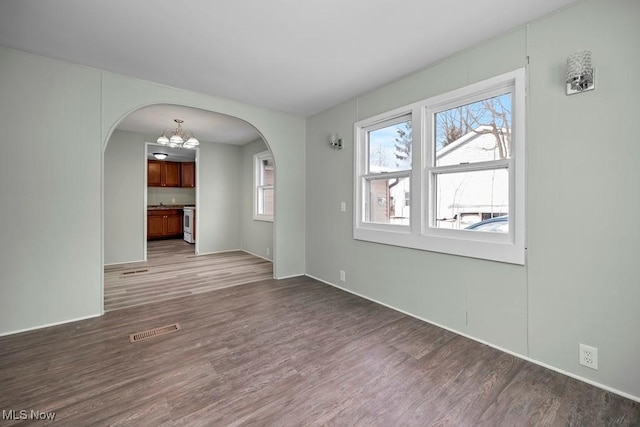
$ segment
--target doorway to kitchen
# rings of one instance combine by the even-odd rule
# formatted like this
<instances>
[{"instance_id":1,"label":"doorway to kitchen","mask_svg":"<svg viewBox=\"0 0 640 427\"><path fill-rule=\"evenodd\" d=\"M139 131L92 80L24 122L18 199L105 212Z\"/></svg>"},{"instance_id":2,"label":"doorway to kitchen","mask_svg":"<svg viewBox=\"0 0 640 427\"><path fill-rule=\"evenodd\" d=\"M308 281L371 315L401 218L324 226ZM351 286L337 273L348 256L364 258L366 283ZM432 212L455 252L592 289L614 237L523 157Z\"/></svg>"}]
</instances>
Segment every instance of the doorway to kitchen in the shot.
<instances>
[{"instance_id":1,"label":"doorway to kitchen","mask_svg":"<svg viewBox=\"0 0 640 427\"><path fill-rule=\"evenodd\" d=\"M149 255L149 245L156 241L163 240L179 240L176 244L190 249L191 254L198 254L197 223L197 168L199 148L181 148L146 142L146 173L144 189L144 203L145 209L143 213L145 223L144 248L147 260Z\"/></svg>"}]
</instances>

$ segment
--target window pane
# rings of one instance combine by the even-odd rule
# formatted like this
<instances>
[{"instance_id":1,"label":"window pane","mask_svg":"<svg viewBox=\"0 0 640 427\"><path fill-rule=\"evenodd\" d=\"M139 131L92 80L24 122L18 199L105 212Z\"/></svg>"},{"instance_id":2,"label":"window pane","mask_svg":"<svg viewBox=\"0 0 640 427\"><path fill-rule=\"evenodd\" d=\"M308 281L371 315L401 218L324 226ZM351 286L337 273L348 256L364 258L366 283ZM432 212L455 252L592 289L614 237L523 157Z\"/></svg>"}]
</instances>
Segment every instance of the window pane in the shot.
<instances>
[{"instance_id":1,"label":"window pane","mask_svg":"<svg viewBox=\"0 0 640 427\"><path fill-rule=\"evenodd\" d=\"M436 166L453 165L511 158L511 92L499 96L490 98L436 113L435 116Z\"/></svg>"},{"instance_id":2,"label":"window pane","mask_svg":"<svg viewBox=\"0 0 640 427\"><path fill-rule=\"evenodd\" d=\"M261 215L273 215L274 209L273 211L274 189L272 188L259 188L258 195L258 213Z\"/></svg>"},{"instance_id":3,"label":"window pane","mask_svg":"<svg viewBox=\"0 0 640 427\"><path fill-rule=\"evenodd\" d=\"M367 210L367 222L402 225L409 225L410 213L410 200L407 196L410 190L410 178L406 177L399 178L367 180L368 191Z\"/></svg>"},{"instance_id":4,"label":"window pane","mask_svg":"<svg viewBox=\"0 0 640 427\"><path fill-rule=\"evenodd\" d=\"M410 120L368 132L368 149L369 157L368 169L369 173L391 172L393 171L410 170L412 166L412 124Z\"/></svg>"},{"instance_id":5,"label":"window pane","mask_svg":"<svg viewBox=\"0 0 640 427\"><path fill-rule=\"evenodd\" d=\"M435 228L464 229L487 219L509 215L509 181L507 169L491 170L443 174L437 174L436 179L436 192L435 197L436 215ZM477 231L490 231L484 227L479 226ZM506 231L508 231L508 216L506 222Z\"/></svg>"},{"instance_id":6,"label":"window pane","mask_svg":"<svg viewBox=\"0 0 640 427\"><path fill-rule=\"evenodd\" d=\"M266 186L274 184L273 173L274 169L273 165L273 161L270 157L269 159L262 159L262 180L261 184Z\"/></svg>"}]
</instances>

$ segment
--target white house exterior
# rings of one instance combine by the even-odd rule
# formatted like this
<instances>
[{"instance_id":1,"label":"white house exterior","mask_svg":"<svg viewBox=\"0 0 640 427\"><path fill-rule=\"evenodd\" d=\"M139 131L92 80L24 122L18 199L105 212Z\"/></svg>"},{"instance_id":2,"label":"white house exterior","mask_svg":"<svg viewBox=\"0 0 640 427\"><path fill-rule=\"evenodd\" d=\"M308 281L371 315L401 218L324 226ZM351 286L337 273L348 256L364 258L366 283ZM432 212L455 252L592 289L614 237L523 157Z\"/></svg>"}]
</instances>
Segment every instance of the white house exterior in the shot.
<instances>
[{"instance_id":1,"label":"white house exterior","mask_svg":"<svg viewBox=\"0 0 640 427\"><path fill-rule=\"evenodd\" d=\"M435 202L436 206L436 226L440 228L450 228L459 229L489 218L509 214L509 177L506 169L499 169L460 173L454 173L441 175ZM436 156L436 165L441 166L483 162L501 159L500 152L496 139L489 126L481 126L468 133L437 151Z\"/></svg>"}]
</instances>

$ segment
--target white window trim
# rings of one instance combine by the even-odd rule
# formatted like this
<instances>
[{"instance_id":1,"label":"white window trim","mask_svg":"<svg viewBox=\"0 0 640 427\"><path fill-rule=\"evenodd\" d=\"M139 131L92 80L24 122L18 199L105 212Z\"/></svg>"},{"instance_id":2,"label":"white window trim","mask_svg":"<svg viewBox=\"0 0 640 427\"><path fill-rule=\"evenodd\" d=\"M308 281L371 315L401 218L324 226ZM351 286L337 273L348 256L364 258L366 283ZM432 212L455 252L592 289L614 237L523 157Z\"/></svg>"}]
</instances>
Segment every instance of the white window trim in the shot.
<instances>
[{"instance_id":1,"label":"white window trim","mask_svg":"<svg viewBox=\"0 0 640 427\"><path fill-rule=\"evenodd\" d=\"M254 166L253 171L254 178L253 193L253 219L259 221L274 222L274 215L259 214L259 189L274 189L275 185L261 185L262 162L265 160L272 159L272 155L268 150L263 152L257 153L253 156L253 162Z\"/></svg>"},{"instance_id":2,"label":"white window trim","mask_svg":"<svg viewBox=\"0 0 640 427\"><path fill-rule=\"evenodd\" d=\"M361 138L364 138L363 145L364 152L360 164L360 169L363 173L359 174L363 190L367 188L366 181L371 181L379 179L388 179L409 177L411 183L414 178L413 173L413 169L396 171L383 173L371 173L369 170L369 146L366 142L366 133L404 122L411 118L411 111L405 111L400 114L385 115L383 120L376 120L369 124L362 126L360 130ZM365 191L362 191L362 203L357 205L358 214L360 219L359 225L363 228L369 228L375 230L401 230L405 232L409 232L409 226L404 225L376 223L363 221L366 214L365 206L367 195ZM410 213L413 214L413 208Z\"/></svg>"},{"instance_id":3,"label":"white window trim","mask_svg":"<svg viewBox=\"0 0 640 427\"><path fill-rule=\"evenodd\" d=\"M504 74L357 122L354 126L355 153L354 168L354 239L488 260L524 265L525 259L525 94L526 79L525 68ZM432 130L432 113L457 105L486 97L505 88L513 88L511 159L501 160L495 164L508 164L509 176L509 234L431 228L431 200L424 199L427 194L434 195L433 186L430 145L426 137ZM413 138L412 152L413 164L411 175L411 226L368 223L364 221L364 203L365 192L364 177L367 171L366 131L373 126L407 114L412 114ZM486 163L477 168L491 166ZM457 166L450 166L452 171Z\"/></svg>"}]
</instances>

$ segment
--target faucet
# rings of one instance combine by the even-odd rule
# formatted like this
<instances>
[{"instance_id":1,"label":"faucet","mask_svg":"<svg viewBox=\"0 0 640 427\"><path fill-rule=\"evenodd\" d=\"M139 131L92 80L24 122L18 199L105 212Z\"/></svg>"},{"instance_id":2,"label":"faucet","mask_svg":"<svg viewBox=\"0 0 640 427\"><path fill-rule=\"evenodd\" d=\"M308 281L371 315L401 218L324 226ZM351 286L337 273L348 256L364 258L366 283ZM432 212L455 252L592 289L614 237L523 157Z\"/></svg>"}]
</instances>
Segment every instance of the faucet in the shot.
<instances>
[{"instance_id":1,"label":"faucet","mask_svg":"<svg viewBox=\"0 0 640 427\"><path fill-rule=\"evenodd\" d=\"M162 200L160 203L160 207L163 207L164 206Z\"/></svg>"}]
</instances>

